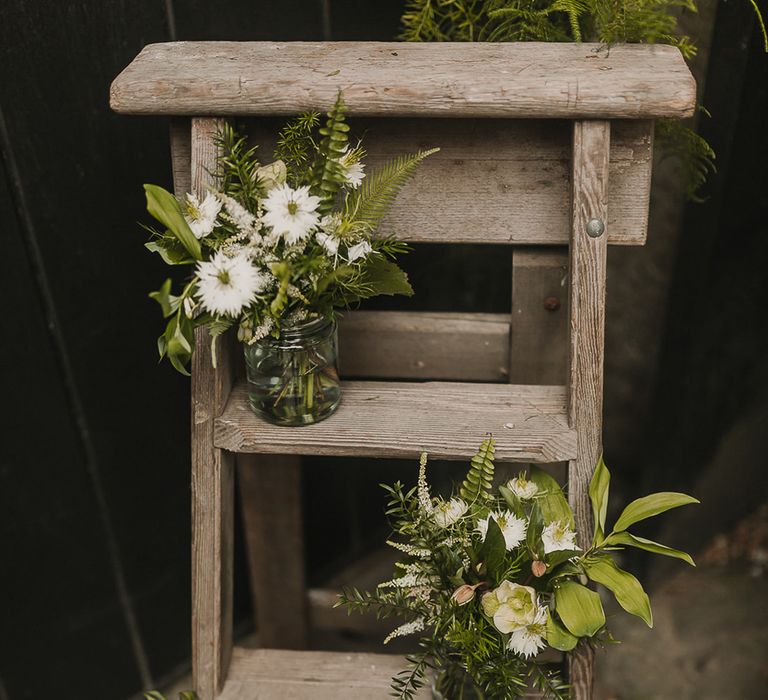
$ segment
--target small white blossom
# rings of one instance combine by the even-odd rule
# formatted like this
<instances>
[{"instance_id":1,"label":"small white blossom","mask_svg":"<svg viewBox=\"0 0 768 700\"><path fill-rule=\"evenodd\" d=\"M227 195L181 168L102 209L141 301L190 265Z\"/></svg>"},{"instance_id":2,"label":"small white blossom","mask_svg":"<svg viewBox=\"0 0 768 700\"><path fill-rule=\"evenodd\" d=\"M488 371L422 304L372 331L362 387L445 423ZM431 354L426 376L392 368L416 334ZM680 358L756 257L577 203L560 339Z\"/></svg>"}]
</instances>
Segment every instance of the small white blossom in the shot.
<instances>
[{"instance_id":1,"label":"small white blossom","mask_svg":"<svg viewBox=\"0 0 768 700\"><path fill-rule=\"evenodd\" d=\"M328 255L333 256L338 255L339 241L337 238L322 231L317 231L315 234L316 239L320 245L324 248Z\"/></svg>"},{"instance_id":2,"label":"small white blossom","mask_svg":"<svg viewBox=\"0 0 768 700\"><path fill-rule=\"evenodd\" d=\"M561 522L552 522L545 527L542 533L542 539L545 554L562 550L575 550L579 549L576 543L576 534L568 525Z\"/></svg>"},{"instance_id":3,"label":"small white blossom","mask_svg":"<svg viewBox=\"0 0 768 700\"><path fill-rule=\"evenodd\" d=\"M428 514L432 512L432 503L426 476L426 469L428 458L427 452L423 452L420 456L419 471L417 483L417 494L419 503L421 510Z\"/></svg>"},{"instance_id":4,"label":"small white blossom","mask_svg":"<svg viewBox=\"0 0 768 700\"><path fill-rule=\"evenodd\" d=\"M540 607L534 623L526 627L512 632L508 644L508 649L513 652L527 659L536 655L546 646L544 639L546 632L546 621L548 613L546 607Z\"/></svg>"},{"instance_id":5,"label":"small white blossom","mask_svg":"<svg viewBox=\"0 0 768 700\"><path fill-rule=\"evenodd\" d=\"M512 479L508 482L507 486L520 500L529 500L535 496L538 492L538 486L532 481L528 480L522 476Z\"/></svg>"},{"instance_id":6,"label":"small white blossom","mask_svg":"<svg viewBox=\"0 0 768 700\"><path fill-rule=\"evenodd\" d=\"M293 245L307 237L312 229L319 223L319 215L316 210L321 201L319 197L309 194L309 187L300 187L295 190L286 184L275 186L263 201L264 210L263 221L265 225L272 227L274 233L282 237L288 245Z\"/></svg>"},{"instance_id":7,"label":"small white blossom","mask_svg":"<svg viewBox=\"0 0 768 700\"><path fill-rule=\"evenodd\" d=\"M378 588L409 588L418 586L424 583L420 574L416 573L410 573L385 582L378 584Z\"/></svg>"},{"instance_id":8,"label":"small white blossom","mask_svg":"<svg viewBox=\"0 0 768 700\"><path fill-rule=\"evenodd\" d=\"M226 212L230 220L236 227L241 235L248 235L255 229L258 223L258 218L233 198L221 193L220 198Z\"/></svg>"},{"instance_id":9,"label":"small white blossom","mask_svg":"<svg viewBox=\"0 0 768 700\"><path fill-rule=\"evenodd\" d=\"M397 628L386 637L383 643L386 644L395 638L412 634L423 631L425 627L425 622L423 618L419 618L415 620L404 624Z\"/></svg>"},{"instance_id":10,"label":"small white blossom","mask_svg":"<svg viewBox=\"0 0 768 700\"><path fill-rule=\"evenodd\" d=\"M271 316L267 316L261 324L252 330L252 336L248 342L249 346L250 345L266 337L271 331L274 326L274 320Z\"/></svg>"},{"instance_id":11,"label":"small white blossom","mask_svg":"<svg viewBox=\"0 0 768 700\"><path fill-rule=\"evenodd\" d=\"M347 256L348 262L353 262L361 258L364 258L372 252L372 247L368 241L362 241L348 248Z\"/></svg>"},{"instance_id":12,"label":"small white blossom","mask_svg":"<svg viewBox=\"0 0 768 700\"><path fill-rule=\"evenodd\" d=\"M423 559L429 559L431 556L431 552L429 549L414 547L416 546L390 541L386 541L386 544L401 552L413 557Z\"/></svg>"},{"instance_id":13,"label":"small white blossom","mask_svg":"<svg viewBox=\"0 0 768 700\"><path fill-rule=\"evenodd\" d=\"M215 225L216 219L221 209L222 204L214 193L208 193L201 204L196 194L187 193L183 205L183 215L193 234L198 239L202 239L211 233Z\"/></svg>"},{"instance_id":14,"label":"small white blossom","mask_svg":"<svg viewBox=\"0 0 768 700\"><path fill-rule=\"evenodd\" d=\"M486 518L478 520L477 529L484 541L487 534L489 519L492 517L499 527L505 540L506 549L510 551L516 547L525 539L527 530L527 521L517 517L509 511L502 512L493 512Z\"/></svg>"},{"instance_id":15,"label":"small white blossom","mask_svg":"<svg viewBox=\"0 0 768 700\"><path fill-rule=\"evenodd\" d=\"M253 301L257 293L261 291L268 282L268 277L256 269L245 255L227 256L221 252L217 252L210 261L198 263L196 271L198 279L197 291L203 307L211 313L223 316L236 316Z\"/></svg>"},{"instance_id":16,"label":"small white blossom","mask_svg":"<svg viewBox=\"0 0 768 700\"><path fill-rule=\"evenodd\" d=\"M345 183L353 189L357 189L361 185L362 181L365 176L364 169L365 165L355 158L355 151L349 152L349 144L344 148L344 154L338 160L344 172ZM357 150L358 155L361 152Z\"/></svg>"},{"instance_id":17,"label":"small white blossom","mask_svg":"<svg viewBox=\"0 0 768 700\"><path fill-rule=\"evenodd\" d=\"M433 507L432 515L437 525L444 528L450 526L456 522L467 512L468 506L466 502L459 498L454 498L448 501L440 501Z\"/></svg>"}]
</instances>

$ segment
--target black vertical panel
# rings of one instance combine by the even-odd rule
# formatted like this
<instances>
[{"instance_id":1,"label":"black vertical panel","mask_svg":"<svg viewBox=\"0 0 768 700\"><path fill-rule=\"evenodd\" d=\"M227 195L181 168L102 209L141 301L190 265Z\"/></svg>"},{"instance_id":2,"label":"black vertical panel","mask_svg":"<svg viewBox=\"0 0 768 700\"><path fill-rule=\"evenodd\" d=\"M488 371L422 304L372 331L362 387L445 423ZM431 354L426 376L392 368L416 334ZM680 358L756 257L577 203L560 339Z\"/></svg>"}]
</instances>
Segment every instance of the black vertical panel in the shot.
<instances>
[{"instance_id":1,"label":"black vertical panel","mask_svg":"<svg viewBox=\"0 0 768 700\"><path fill-rule=\"evenodd\" d=\"M374 2L361 3L357 0L328 0L331 4L331 36L333 40L370 41L392 41L396 40L400 31L400 19L405 7L404 0L378 0Z\"/></svg>"}]
</instances>

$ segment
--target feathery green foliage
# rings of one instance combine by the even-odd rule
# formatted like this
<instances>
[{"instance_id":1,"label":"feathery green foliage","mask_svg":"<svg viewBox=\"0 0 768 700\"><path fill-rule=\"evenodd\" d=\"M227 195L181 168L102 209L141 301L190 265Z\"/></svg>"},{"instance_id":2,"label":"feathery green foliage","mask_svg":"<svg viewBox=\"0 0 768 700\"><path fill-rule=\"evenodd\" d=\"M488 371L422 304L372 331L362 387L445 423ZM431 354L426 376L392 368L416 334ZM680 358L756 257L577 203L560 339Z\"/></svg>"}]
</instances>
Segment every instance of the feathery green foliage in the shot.
<instances>
[{"instance_id":1,"label":"feathery green foliage","mask_svg":"<svg viewBox=\"0 0 768 700\"><path fill-rule=\"evenodd\" d=\"M709 174L716 171L715 162L716 155L709 143L701 136L678 120L666 119L658 119L655 124L655 137L662 153L666 157L673 157L677 159L683 170L683 176L688 197L694 201L702 201L701 197L697 194L708 178Z\"/></svg>"},{"instance_id":2,"label":"feathery green foliage","mask_svg":"<svg viewBox=\"0 0 768 700\"><path fill-rule=\"evenodd\" d=\"M319 149L312 132L319 123L320 115L316 112L309 112L300 115L289 121L279 133L277 144L274 154L275 159L281 160L285 163L288 174L287 181L294 188L309 180L314 158Z\"/></svg>"},{"instance_id":3,"label":"feathery green foliage","mask_svg":"<svg viewBox=\"0 0 768 700\"><path fill-rule=\"evenodd\" d=\"M259 164L256 154L258 146L248 146L247 138L236 131L226 120L215 136L215 142L221 154L218 163L217 177L220 183L220 189L241 202L247 208L256 208L259 198L264 194L257 175Z\"/></svg>"},{"instance_id":4,"label":"feathery green foliage","mask_svg":"<svg viewBox=\"0 0 768 700\"><path fill-rule=\"evenodd\" d=\"M478 451L471 459L470 468L459 490L460 495L468 504L481 504L488 499L493 484L494 472L494 462L495 440L489 435L482 443Z\"/></svg>"},{"instance_id":5,"label":"feathery green foliage","mask_svg":"<svg viewBox=\"0 0 768 700\"><path fill-rule=\"evenodd\" d=\"M312 172L311 193L322 198L318 210L322 214L328 214L334 207L334 198L345 182L345 176L341 161L348 146L348 137L349 127L345 121L345 113L346 107L340 91L333 108L327 115L326 126L320 129L320 133L323 137L319 145L319 149Z\"/></svg>"}]
</instances>

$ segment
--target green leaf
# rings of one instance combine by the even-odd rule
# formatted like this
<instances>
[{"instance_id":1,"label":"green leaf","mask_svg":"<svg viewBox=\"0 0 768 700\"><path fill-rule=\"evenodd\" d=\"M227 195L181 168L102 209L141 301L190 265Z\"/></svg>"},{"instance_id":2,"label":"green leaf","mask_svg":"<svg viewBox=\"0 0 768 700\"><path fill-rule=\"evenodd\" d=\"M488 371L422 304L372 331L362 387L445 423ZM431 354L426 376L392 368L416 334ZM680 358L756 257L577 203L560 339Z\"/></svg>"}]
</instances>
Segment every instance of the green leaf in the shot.
<instances>
[{"instance_id":1,"label":"green leaf","mask_svg":"<svg viewBox=\"0 0 768 700\"><path fill-rule=\"evenodd\" d=\"M638 580L631 574L618 568L609 554L598 557L588 558L583 562L584 569L588 577L593 581L603 585L612 591L617 601L624 610L643 619L649 627L653 628L653 621L649 598Z\"/></svg>"},{"instance_id":2,"label":"green leaf","mask_svg":"<svg viewBox=\"0 0 768 700\"><path fill-rule=\"evenodd\" d=\"M367 289L366 293L361 295L363 299L379 295L394 295L399 294L407 296L412 296L414 292L408 280L407 274L395 263L378 254L371 254L366 259L365 263L362 267L362 281Z\"/></svg>"},{"instance_id":3,"label":"green leaf","mask_svg":"<svg viewBox=\"0 0 768 700\"><path fill-rule=\"evenodd\" d=\"M626 507L614 526L613 531L618 532L625 530L631 525L674 508L690 504L699 504L698 500L686 494L671 492L660 492L635 500Z\"/></svg>"},{"instance_id":4,"label":"green leaf","mask_svg":"<svg viewBox=\"0 0 768 700\"><path fill-rule=\"evenodd\" d=\"M493 580L498 582L498 575L503 566L504 559L506 554L506 544L502 532L495 520L491 517L489 517L487 533L484 541L479 550L478 554L479 560L485 563L487 573Z\"/></svg>"},{"instance_id":5,"label":"green leaf","mask_svg":"<svg viewBox=\"0 0 768 700\"><path fill-rule=\"evenodd\" d=\"M544 519L539 504L534 502L529 519L526 536L526 544L533 558L538 559L544 559L543 543L541 537L544 527Z\"/></svg>"},{"instance_id":6,"label":"green leaf","mask_svg":"<svg viewBox=\"0 0 768 700\"><path fill-rule=\"evenodd\" d=\"M197 696L194 692L190 691L182 691L179 695L179 700L197 700Z\"/></svg>"},{"instance_id":7,"label":"green leaf","mask_svg":"<svg viewBox=\"0 0 768 700\"><path fill-rule=\"evenodd\" d=\"M601 454L589 485L589 494L592 506L595 524L595 528L593 538L593 544L599 544L602 540L604 536L607 511L610 477L610 473L605 464Z\"/></svg>"},{"instance_id":8,"label":"green leaf","mask_svg":"<svg viewBox=\"0 0 768 700\"><path fill-rule=\"evenodd\" d=\"M499 491L512 512L519 518L525 518L525 513L521 501L507 486L499 486Z\"/></svg>"},{"instance_id":9,"label":"green leaf","mask_svg":"<svg viewBox=\"0 0 768 700\"><path fill-rule=\"evenodd\" d=\"M149 241L144 244L149 251L158 253L166 264L173 265L179 265L194 264L195 260L191 259L187 250L178 241L175 237L168 236Z\"/></svg>"},{"instance_id":10,"label":"green leaf","mask_svg":"<svg viewBox=\"0 0 768 700\"><path fill-rule=\"evenodd\" d=\"M177 312L180 302L180 297L170 294L171 287L172 283L171 279L167 279L163 284L159 290L150 293L148 296L158 302L161 307L164 319Z\"/></svg>"},{"instance_id":11,"label":"green leaf","mask_svg":"<svg viewBox=\"0 0 768 700\"><path fill-rule=\"evenodd\" d=\"M148 212L157 220L168 228L171 232L181 243L195 260L202 260L200 244L193 234L182 213L179 203L173 195L163 188L155 185L144 184Z\"/></svg>"},{"instance_id":12,"label":"green leaf","mask_svg":"<svg viewBox=\"0 0 768 700\"><path fill-rule=\"evenodd\" d=\"M546 628L546 640L549 645L558 650L565 652L570 651L575 647L578 642L578 638L572 634L558 621L550 614L547 619Z\"/></svg>"},{"instance_id":13,"label":"green leaf","mask_svg":"<svg viewBox=\"0 0 768 700\"><path fill-rule=\"evenodd\" d=\"M580 550L557 550L545 555L544 561L545 561L550 571L562 563L572 558L577 557L583 554Z\"/></svg>"},{"instance_id":14,"label":"green leaf","mask_svg":"<svg viewBox=\"0 0 768 700\"><path fill-rule=\"evenodd\" d=\"M555 590L556 610L566 628L576 637L592 636L605 625L605 616L600 598L597 593L574 581L569 580L561 583Z\"/></svg>"},{"instance_id":15,"label":"green leaf","mask_svg":"<svg viewBox=\"0 0 768 700\"><path fill-rule=\"evenodd\" d=\"M539 492L545 495L536 495L535 500L541 510L545 525L554 522L562 522L568 524L570 528L574 530L574 521L573 514L566 498L556 480L540 468L532 466L530 472L531 480L537 485Z\"/></svg>"},{"instance_id":16,"label":"green leaf","mask_svg":"<svg viewBox=\"0 0 768 700\"><path fill-rule=\"evenodd\" d=\"M165 349L169 360L174 368L184 375L189 376L186 366L191 358L194 341L194 336L191 322L184 316L175 315L170 320L166 328L165 335Z\"/></svg>"},{"instance_id":17,"label":"green leaf","mask_svg":"<svg viewBox=\"0 0 768 700\"><path fill-rule=\"evenodd\" d=\"M658 554L683 560L694 567L695 564L691 556L685 552L671 548L648 539L637 536L625 531L622 532L613 533L605 540L604 545L608 546L613 545L624 545L633 547Z\"/></svg>"}]
</instances>

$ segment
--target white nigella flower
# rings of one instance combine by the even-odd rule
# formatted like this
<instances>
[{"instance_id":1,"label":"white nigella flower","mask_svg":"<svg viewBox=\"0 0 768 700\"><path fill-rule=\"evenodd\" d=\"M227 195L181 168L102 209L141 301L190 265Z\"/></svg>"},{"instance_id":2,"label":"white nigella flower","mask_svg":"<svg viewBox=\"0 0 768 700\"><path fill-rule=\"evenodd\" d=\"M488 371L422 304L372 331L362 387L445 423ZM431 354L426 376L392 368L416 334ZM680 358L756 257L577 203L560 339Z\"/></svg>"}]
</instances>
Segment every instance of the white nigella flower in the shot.
<instances>
[{"instance_id":1,"label":"white nigella flower","mask_svg":"<svg viewBox=\"0 0 768 700\"><path fill-rule=\"evenodd\" d=\"M447 501L440 500L433 508L432 514L436 524L440 527L447 527L458 521L466 512L468 507L466 502L459 498L454 498Z\"/></svg>"},{"instance_id":2,"label":"white nigella flower","mask_svg":"<svg viewBox=\"0 0 768 700\"><path fill-rule=\"evenodd\" d=\"M368 241L362 241L348 248L347 256L348 262L353 262L361 258L364 258L372 252L372 247Z\"/></svg>"},{"instance_id":3,"label":"white nigella flower","mask_svg":"<svg viewBox=\"0 0 768 700\"><path fill-rule=\"evenodd\" d=\"M184 217L192 232L197 239L202 239L212 232L218 215L222 205L218 197L213 193L208 193L201 203L195 194L187 193L182 208Z\"/></svg>"},{"instance_id":4,"label":"white nigella flower","mask_svg":"<svg viewBox=\"0 0 768 700\"><path fill-rule=\"evenodd\" d=\"M509 510L502 512L493 512L487 517L478 521L477 530L481 535L483 541L487 534L489 519L492 518L496 522L500 529L504 538L507 551L510 551L516 547L525 539L527 530L527 521L517 517Z\"/></svg>"},{"instance_id":5,"label":"white nigella flower","mask_svg":"<svg viewBox=\"0 0 768 700\"><path fill-rule=\"evenodd\" d=\"M535 496L538 492L538 486L532 481L528 480L522 475L513 479L508 482L507 486L516 496L522 500L529 500Z\"/></svg>"},{"instance_id":6,"label":"white nigella flower","mask_svg":"<svg viewBox=\"0 0 768 700\"><path fill-rule=\"evenodd\" d=\"M333 236L321 231L316 231L315 236L319 244L324 248L328 255L333 256L337 255L339 246L339 240Z\"/></svg>"},{"instance_id":7,"label":"white nigella flower","mask_svg":"<svg viewBox=\"0 0 768 700\"><path fill-rule=\"evenodd\" d=\"M546 525L542 533L542 539L545 554L561 550L574 550L578 549L576 542L576 534L567 524L560 522L553 522Z\"/></svg>"},{"instance_id":8,"label":"white nigella flower","mask_svg":"<svg viewBox=\"0 0 768 700\"><path fill-rule=\"evenodd\" d=\"M310 232L319 222L319 215L316 210L321 201L319 197L309 194L309 187L301 187L295 190L286 184L281 184L272 189L262 203L265 212L262 218L264 224L271 227L275 233L283 237L287 244L292 245L306 238Z\"/></svg>"},{"instance_id":9,"label":"white nigella flower","mask_svg":"<svg viewBox=\"0 0 768 700\"><path fill-rule=\"evenodd\" d=\"M364 164L354 158L355 151L350 152L348 144L344 150L344 154L338 160L344 171L345 181L352 189L357 189L365 176L364 169ZM359 148L356 152L360 153Z\"/></svg>"},{"instance_id":10,"label":"white nigella flower","mask_svg":"<svg viewBox=\"0 0 768 700\"><path fill-rule=\"evenodd\" d=\"M262 291L268 282L267 276L257 270L245 254L240 254L230 257L218 251L209 262L199 262L196 270L198 278L197 291L203 307L213 314L232 317L238 315L244 307L251 303L258 292Z\"/></svg>"},{"instance_id":11,"label":"white nigella flower","mask_svg":"<svg viewBox=\"0 0 768 700\"><path fill-rule=\"evenodd\" d=\"M548 612L545 606L539 608L534 622L526 627L513 631L508 642L508 649L513 652L525 658L529 658L538 654L538 652L546 646L544 639L546 632L546 623Z\"/></svg>"}]
</instances>

